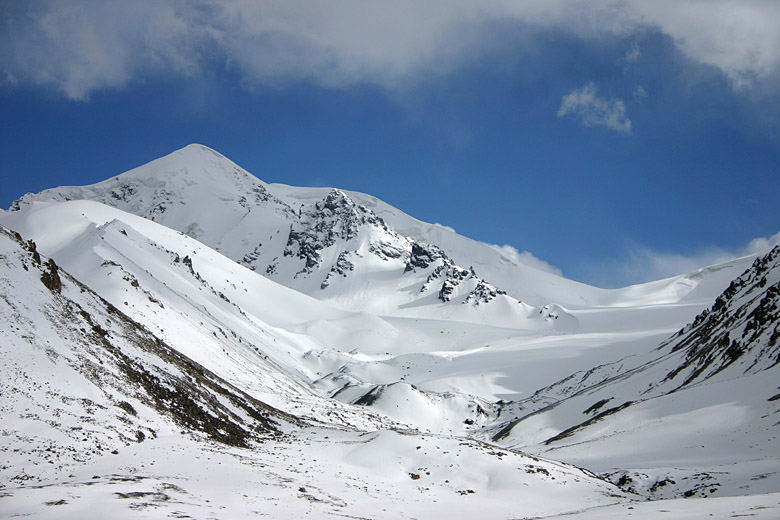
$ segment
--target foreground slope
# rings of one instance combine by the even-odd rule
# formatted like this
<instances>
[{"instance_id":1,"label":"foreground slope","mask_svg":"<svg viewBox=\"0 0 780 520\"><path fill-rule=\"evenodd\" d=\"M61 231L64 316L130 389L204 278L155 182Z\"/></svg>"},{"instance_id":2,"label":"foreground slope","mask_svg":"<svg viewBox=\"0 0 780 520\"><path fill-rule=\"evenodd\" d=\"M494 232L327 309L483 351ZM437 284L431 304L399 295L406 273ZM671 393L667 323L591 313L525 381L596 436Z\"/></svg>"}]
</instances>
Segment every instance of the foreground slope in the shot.
<instances>
[{"instance_id":1,"label":"foreground slope","mask_svg":"<svg viewBox=\"0 0 780 520\"><path fill-rule=\"evenodd\" d=\"M318 517L403 518L487 514L495 519L554 514L626 501L626 497L613 486L575 468L505 450L476 441L393 430L360 431L297 418L269 406L187 357L76 280L39 252L37 245L0 227L0 324L3 333L0 405L3 415L0 481L0 506L5 514L57 518L98 518L110 507L114 518L161 517L249 517L299 518L308 513Z\"/></svg>"},{"instance_id":2,"label":"foreground slope","mask_svg":"<svg viewBox=\"0 0 780 520\"><path fill-rule=\"evenodd\" d=\"M539 516L573 518L620 517L630 512L637 518L655 518L660 511L689 516L692 511L771 518L780 508L779 495L725 498L702 505L690 502L632 503L614 487L576 468L470 439L389 429L363 431L343 427L344 418L334 418L335 426L311 419L304 421L267 405L181 353L152 331L166 328L150 316L145 327L77 281L38 252L38 246L0 228L0 325L3 334L0 404L4 419L0 477L0 505L5 514L50 518L98 518L110 507L114 518L163 517L249 517L299 518L303 515L370 518L471 517L512 518ZM132 227L111 220L117 238L132 240ZM213 334L213 343L203 346L214 355L226 346ZM147 301L163 295L142 288ZM225 366L226 375L242 372ZM365 424L376 424L374 418L366 417Z\"/></svg>"}]
</instances>

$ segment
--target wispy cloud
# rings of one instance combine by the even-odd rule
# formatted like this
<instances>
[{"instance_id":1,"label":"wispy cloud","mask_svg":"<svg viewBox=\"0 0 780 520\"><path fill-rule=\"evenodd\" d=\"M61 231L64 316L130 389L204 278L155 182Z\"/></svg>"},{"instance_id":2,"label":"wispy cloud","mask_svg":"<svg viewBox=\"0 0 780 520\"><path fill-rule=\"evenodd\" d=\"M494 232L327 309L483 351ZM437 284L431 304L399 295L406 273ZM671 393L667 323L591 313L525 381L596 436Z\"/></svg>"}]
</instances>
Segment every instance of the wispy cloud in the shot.
<instances>
[{"instance_id":1,"label":"wispy cloud","mask_svg":"<svg viewBox=\"0 0 780 520\"><path fill-rule=\"evenodd\" d=\"M641 55L641 50L639 45L635 40L631 46L626 53L625 58L627 62L634 62L638 60Z\"/></svg>"},{"instance_id":2,"label":"wispy cloud","mask_svg":"<svg viewBox=\"0 0 780 520\"><path fill-rule=\"evenodd\" d=\"M437 222L432 225L440 227L442 228L453 233L456 233L455 229L450 226L448 226Z\"/></svg>"},{"instance_id":3,"label":"wispy cloud","mask_svg":"<svg viewBox=\"0 0 780 520\"><path fill-rule=\"evenodd\" d=\"M365 82L393 89L433 74L447 73L495 48L494 24L516 27L530 42L538 31L557 31L587 40L646 34L649 29L667 35L689 59L721 69L738 89L749 86L754 79L780 75L780 2L713 0L707 2L676 0L529 0L525 2L452 0L374 2L299 0L175 0L148 2L128 2L124 0L41 0L34 2L0 2L0 78L4 84L34 84L51 86L72 99L85 99L100 89L124 87L136 80L163 73L190 76L197 74L206 64L214 62L237 71L247 85L304 79L335 87ZM639 44L627 51L627 61L640 56ZM522 39L512 39L512 45L522 45Z\"/></svg>"},{"instance_id":4,"label":"wispy cloud","mask_svg":"<svg viewBox=\"0 0 780 520\"><path fill-rule=\"evenodd\" d=\"M538 258L528 251L519 251L514 247L510 245L501 245L487 244L492 248L498 251L506 257L517 263L531 267L538 270L562 276L561 270L545 261Z\"/></svg>"},{"instance_id":5,"label":"wispy cloud","mask_svg":"<svg viewBox=\"0 0 780 520\"><path fill-rule=\"evenodd\" d=\"M595 84L591 82L581 88L564 95L557 113L558 117L572 116L588 127L604 126L617 132L631 134L631 121L626 114L625 105L622 101L615 98L602 98L597 95Z\"/></svg>"},{"instance_id":6,"label":"wispy cloud","mask_svg":"<svg viewBox=\"0 0 780 520\"><path fill-rule=\"evenodd\" d=\"M657 251L642 245L630 245L624 258L607 264L603 264L593 269L590 282L609 287L615 287L667 278L693 271L700 268L728 261L737 258L766 251L776 245L780 244L780 232L768 237L760 237L752 240L744 246L731 250L716 248L709 248L687 255Z\"/></svg>"}]
</instances>

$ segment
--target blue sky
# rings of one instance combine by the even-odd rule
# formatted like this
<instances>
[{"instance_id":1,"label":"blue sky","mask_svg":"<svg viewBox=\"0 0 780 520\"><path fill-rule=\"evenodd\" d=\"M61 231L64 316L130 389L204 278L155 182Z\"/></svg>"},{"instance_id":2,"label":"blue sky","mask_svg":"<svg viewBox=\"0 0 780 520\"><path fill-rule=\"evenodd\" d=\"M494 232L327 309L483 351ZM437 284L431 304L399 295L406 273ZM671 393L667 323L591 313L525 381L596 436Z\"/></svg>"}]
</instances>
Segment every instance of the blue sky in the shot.
<instances>
[{"instance_id":1,"label":"blue sky","mask_svg":"<svg viewBox=\"0 0 780 520\"><path fill-rule=\"evenodd\" d=\"M4 208L27 191L101 181L193 142L213 147L266 182L337 187L370 193L420 219L444 224L473 239L527 251L574 280L611 287L672 275L768 246L780 238L780 3L759 1L534 1L362 2L264 1L122 3L108 0L101 2L4 2L0 7L0 204Z\"/></svg>"}]
</instances>

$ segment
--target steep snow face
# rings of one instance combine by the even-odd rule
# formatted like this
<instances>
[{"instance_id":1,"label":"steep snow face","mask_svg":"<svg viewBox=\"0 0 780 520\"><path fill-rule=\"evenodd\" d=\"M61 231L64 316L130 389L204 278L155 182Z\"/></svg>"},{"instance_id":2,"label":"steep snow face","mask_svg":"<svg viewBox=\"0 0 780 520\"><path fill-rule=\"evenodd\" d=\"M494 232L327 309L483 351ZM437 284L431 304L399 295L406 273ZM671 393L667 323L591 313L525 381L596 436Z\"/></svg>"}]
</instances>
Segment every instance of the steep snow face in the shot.
<instances>
[{"instance_id":1,"label":"steep snow face","mask_svg":"<svg viewBox=\"0 0 780 520\"><path fill-rule=\"evenodd\" d=\"M11 467L3 466L5 476L35 471L23 463L25 455L43 459L63 470L145 439L175 433L179 428L226 445L241 447L275 436L298 424L298 420L240 391L206 368L184 356L146 328L72 278L53 261L40 254L35 243L0 228L0 322L3 329L3 376L0 382L4 423L4 457L11 457ZM9 443L22 450L10 452ZM36 439L47 441L36 446Z\"/></svg>"},{"instance_id":2,"label":"steep snow face","mask_svg":"<svg viewBox=\"0 0 780 520\"><path fill-rule=\"evenodd\" d=\"M169 155L92 186L54 188L35 195L29 194L14 203L10 211L18 210L35 200L94 200L163 224L217 248L237 242L245 245L273 230L284 227L294 213L290 207L267 192L266 185L217 152L201 145L191 145ZM252 212L262 209L262 219L249 217ZM248 216L253 225L245 225Z\"/></svg>"},{"instance_id":3,"label":"steep snow face","mask_svg":"<svg viewBox=\"0 0 780 520\"><path fill-rule=\"evenodd\" d=\"M733 281L709 309L653 351L573 375L537 392L532 398L512 405L521 407L518 418L494 430L493 440L578 463L598 471L609 472L625 488L665 497L683 493L707 496L715 493L768 492L780 485L777 426L780 404L780 247L775 248ZM697 468L698 479L687 468ZM631 471L619 471L615 468L636 468Z\"/></svg>"},{"instance_id":4,"label":"steep snow face","mask_svg":"<svg viewBox=\"0 0 780 520\"><path fill-rule=\"evenodd\" d=\"M40 203L11 215L7 222L35 240L40 251L57 259L58 263L84 280L87 285L184 354L246 391L290 412L333 422L340 417L346 424L366 426L365 419L373 417L335 401L324 401L307 383L317 377L320 367L306 362L305 353L326 350L327 346L308 334L295 331L311 321L327 320L338 323L351 315L257 275L192 239L148 220L90 201L72 201L64 203ZM377 416L374 425L382 422Z\"/></svg>"},{"instance_id":5,"label":"steep snow face","mask_svg":"<svg viewBox=\"0 0 780 520\"><path fill-rule=\"evenodd\" d=\"M19 210L34 201L91 199L155 221L191 236L238 262L285 285L350 310L368 310L373 313L412 316L422 307L434 305L440 311L470 321L504 324L525 313L484 310L496 305L490 300L506 301L510 298L537 307L554 303L573 309L598 306L635 306L688 302L691 317L716 296L752 259L721 267L719 276L706 271L619 290L600 290L516 262L489 246L461 236L441 226L423 223L369 195L322 188L298 188L262 182L220 154L201 145L190 145L165 157L98 184L82 187L62 187L26 195L14 203L11 210ZM441 297L427 298L418 291L432 271L415 270L419 276L410 276L404 269L413 254L413 245L440 250L458 270L474 273L474 283L458 284L453 270L434 282ZM484 304L479 313L451 309L453 300L460 305ZM448 297L455 284L466 301Z\"/></svg>"}]
</instances>

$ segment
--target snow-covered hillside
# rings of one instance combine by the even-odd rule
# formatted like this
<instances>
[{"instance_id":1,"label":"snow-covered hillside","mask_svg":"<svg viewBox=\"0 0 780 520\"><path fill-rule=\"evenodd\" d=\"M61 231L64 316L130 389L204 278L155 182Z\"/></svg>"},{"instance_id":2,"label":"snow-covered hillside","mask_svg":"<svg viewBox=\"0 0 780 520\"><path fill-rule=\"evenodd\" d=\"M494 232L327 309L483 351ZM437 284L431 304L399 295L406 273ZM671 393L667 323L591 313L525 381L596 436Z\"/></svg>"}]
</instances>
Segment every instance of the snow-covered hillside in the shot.
<instances>
[{"instance_id":1,"label":"snow-covered hillside","mask_svg":"<svg viewBox=\"0 0 780 520\"><path fill-rule=\"evenodd\" d=\"M590 287L509 259L495 248L461 236L441 226L423 223L368 195L327 188L300 188L265 184L213 150L195 144L94 186L58 188L20 198L0 219L0 262L4 385L0 400L5 417L0 509L14 513L83 518L91 503L126 503L121 515L249 516L298 517L304 514L385 518L438 516L508 518L567 514L620 517L643 498L714 500L712 510L767 515L780 511L778 441L778 250L708 267L670 279L614 290ZM682 502L665 501L664 506L685 515L692 509ZM629 511L652 519L659 509L642 506ZM611 483L565 464L572 463L598 473Z\"/></svg>"},{"instance_id":2,"label":"snow-covered hillside","mask_svg":"<svg viewBox=\"0 0 780 520\"><path fill-rule=\"evenodd\" d=\"M780 489L780 459L778 455L778 421L780 417L780 247L776 247L731 283L715 303L656 349L572 375L537 392L532 398L514 404L518 418L494 428L493 441L579 464L603 473L610 472L614 481L628 490L668 497L677 494L709 496L717 493L768 492Z\"/></svg>"},{"instance_id":3,"label":"snow-covered hillside","mask_svg":"<svg viewBox=\"0 0 780 520\"><path fill-rule=\"evenodd\" d=\"M342 420L333 413L334 423L296 417L269 406L178 351L154 332L87 288L38 251L38 245L0 227L0 257L3 376L0 404L4 417L0 501L4 515L62 518L98 518L109 508L114 518L227 516L238 519L256 514L295 519L302 515L389 518L485 513L497 518L557 513L628 501L617 488L576 468L524 455L473 440L427 435L376 424L367 416L368 429L344 428ZM216 337L198 346L215 355L226 346ZM309 404L326 416L333 406L322 397ZM199 323L181 323L179 333L200 329ZM291 389L279 388L280 393L289 395Z\"/></svg>"}]
</instances>

